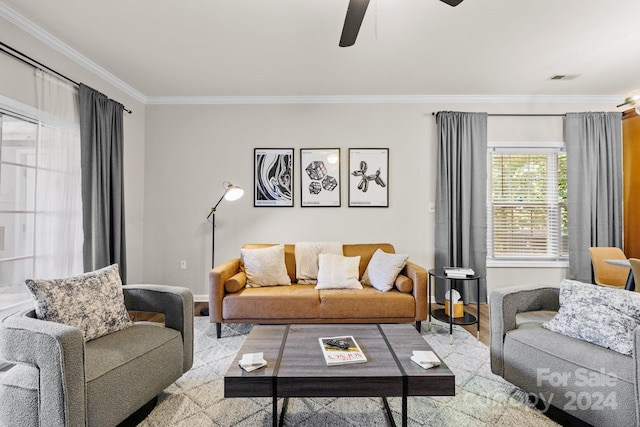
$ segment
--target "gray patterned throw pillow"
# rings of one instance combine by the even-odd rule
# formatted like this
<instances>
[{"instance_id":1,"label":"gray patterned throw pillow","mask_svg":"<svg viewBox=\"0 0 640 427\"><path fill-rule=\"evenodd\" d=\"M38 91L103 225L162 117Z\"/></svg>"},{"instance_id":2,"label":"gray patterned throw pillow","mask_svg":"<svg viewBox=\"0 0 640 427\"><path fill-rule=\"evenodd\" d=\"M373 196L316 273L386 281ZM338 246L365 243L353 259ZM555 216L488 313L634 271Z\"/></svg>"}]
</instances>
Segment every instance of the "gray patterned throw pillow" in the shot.
<instances>
[{"instance_id":1,"label":"gray patterned throw pillow","mask_svg":"<svg viewBox=\"0 0 640 427\"><path fill-rule=\"evenodd\" d=\"M556 316L551 320L543 324L545 328L568 336L590 342L606 348L625 354L631 354L633 347L633 330L640 325L640 294L622 289L611 288L569 280L562 280L559 295L560 308Z\"/></svg>"},{"instance_id":2,"label":"gray patterned throw pillow","mask_svg":"<svg viewBox=\"0 0 640 427\"><path fill-rule=\"evenodd\" d=\"M36 314L39 319L61 323L76 327L83 332L85 342L133 325L124 304L124 296L118 266L115 264L99 270L68 278L48 280L35 280L29 279L25 282L33 296L35 303Z\"/></svg>"}]
</instances>

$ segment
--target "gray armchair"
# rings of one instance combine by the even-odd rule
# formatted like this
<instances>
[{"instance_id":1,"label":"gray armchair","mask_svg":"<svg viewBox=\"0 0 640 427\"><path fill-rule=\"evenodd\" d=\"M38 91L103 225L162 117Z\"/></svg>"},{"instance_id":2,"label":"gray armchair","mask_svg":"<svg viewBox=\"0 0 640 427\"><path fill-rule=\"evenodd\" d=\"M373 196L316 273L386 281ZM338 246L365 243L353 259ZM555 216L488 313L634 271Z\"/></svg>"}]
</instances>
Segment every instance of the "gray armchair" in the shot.
<instances>
[{"instance_id":1,"label":"gray armchair","mask_svg":"<svg viewBox=\"0 0 640 427\"><path fill-rule=\"evenodd\" d=\"M154 285L128 285L123 287L127 309L165 313L165 325L138 321L133 326L84 343L82 331L71 326L36 319L34 310L20 312L5 318L0 326L0 358L14 365L0 372L0 425L40 426L116 426L170 385L193 365L193 297L191 291L185 288Z\"/></svg>"},{"instance_id":2,"label":"gray armchair","mask_svg":"<svg viewBox=\"0 0 640 427\"><path fill-rule=\"evenodd\" d=\"M527 392L532 401L547 409L551 405L583 421L595 426L640 426L640 363L638 357L640 353L640 326L634 332L635 346L632 357L594 344L557 333L542 327L542 323L552 318L559 309L559 286L525 285L500 289L492 292L489 298L491 333L491 368L493 373L498 375Z\"/></svg>"}]
</instances>

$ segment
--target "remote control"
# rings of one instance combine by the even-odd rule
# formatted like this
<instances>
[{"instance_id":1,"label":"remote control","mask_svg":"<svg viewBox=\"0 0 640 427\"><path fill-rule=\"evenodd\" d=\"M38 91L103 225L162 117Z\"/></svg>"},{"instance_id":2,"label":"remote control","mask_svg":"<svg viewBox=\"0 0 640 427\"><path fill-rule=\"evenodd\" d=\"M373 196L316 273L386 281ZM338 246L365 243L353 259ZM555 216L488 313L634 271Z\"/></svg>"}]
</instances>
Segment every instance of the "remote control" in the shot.
<instances>
[{"instance_id":1,"label":"remote control","mask_svg":"<svg viewBox=\"0 0 640 427\"><path fill-rule=\"evenodd\" d=\"M327 341L326 344L330 346L340 348L345 350L349 348L349 344L342 340L339 340L331 339Z\"/></svg>"}]
</instances>

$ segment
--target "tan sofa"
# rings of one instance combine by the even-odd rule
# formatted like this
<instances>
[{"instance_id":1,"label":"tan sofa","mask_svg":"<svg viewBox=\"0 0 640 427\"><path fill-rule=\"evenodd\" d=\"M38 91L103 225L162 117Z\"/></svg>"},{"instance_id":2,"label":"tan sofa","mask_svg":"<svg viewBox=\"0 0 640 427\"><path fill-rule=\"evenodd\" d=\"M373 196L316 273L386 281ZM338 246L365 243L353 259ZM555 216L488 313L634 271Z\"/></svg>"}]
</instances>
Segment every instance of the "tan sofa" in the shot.
<instances>
[{"instance_id":1,"label":"tan sofa","mask_svg":"<svg viewBox=\"0 0 640 427\"><path fill-rule=\"evenodd\" d=\"M415 322L416 329L420 330L421 321L427 319L427 271L409 260L396 280L394 288L386 293L369 286L364 285L362 290L340 289L316 290L314 285L296 283L295 246L287 244L285 248L285 262L288 274L292 281L292 286L277 286L254 288L245 287L246 277L240 258L233 259L213 268L210 273L210 289L209 302L210 322L216 323L217 338L221 337L221 323L259 323L282 324L307 323L380 323ZM359 269L361 279L373 254L379 248L388 253L396 253L392 244L343 244L343 254L348 257L361 256ZM271 244L246 244L243 248L258 248L272 246Z\"/></svg>"}]
</instances>

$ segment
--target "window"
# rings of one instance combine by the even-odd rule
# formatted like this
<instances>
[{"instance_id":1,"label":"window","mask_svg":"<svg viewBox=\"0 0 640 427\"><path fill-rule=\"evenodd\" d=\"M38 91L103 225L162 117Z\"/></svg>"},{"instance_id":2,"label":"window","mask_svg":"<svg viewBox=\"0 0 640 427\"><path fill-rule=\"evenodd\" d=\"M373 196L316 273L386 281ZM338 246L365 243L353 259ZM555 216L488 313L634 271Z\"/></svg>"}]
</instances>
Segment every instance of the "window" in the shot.
<instances>
[{"instance_id":1,"label":"window","mask_svg":"<svg viewBox=\"0 0 640 427\"><path fill-rule=\"evenodd\" d=\"M488 264L496 264L502 261L512 265L523 264L528 261L568 261L567 204L567 192L566 157L561 144L539 144L544 147L506 146L502 145L490 147L488 158L488 227L487 244Z\"/></svg>"},{"instance_id":2,"label":"window","mask_svg":"<svg viewBox=\"0 0 640 427\"><path fill-rule=\"evenodd\" d=\"M42 107L36 109L0 95L0 311L13 306L28 298L28 292L24 282L26 278L41 278L64 277L82 272L82 220L79 125L76 115L77 109L53 108L56 104L66 108L64 93L51 85L43 85ZM53 107L47 104L50 98Z\"/></svg>"},{"instance_id":3,"label":"window","mask_svg":"<svg viewBox=\"0 0 640 427\"><path fill-rule=\"evenodd\" d=\"M0 113L0 278L0 293L9 299L8 294L18 294L27 290L22 284L25 278L32 275L35 255L35 216L36 194L36 154L38 125L33 121Z\"/></svg>"}]
</instances>

